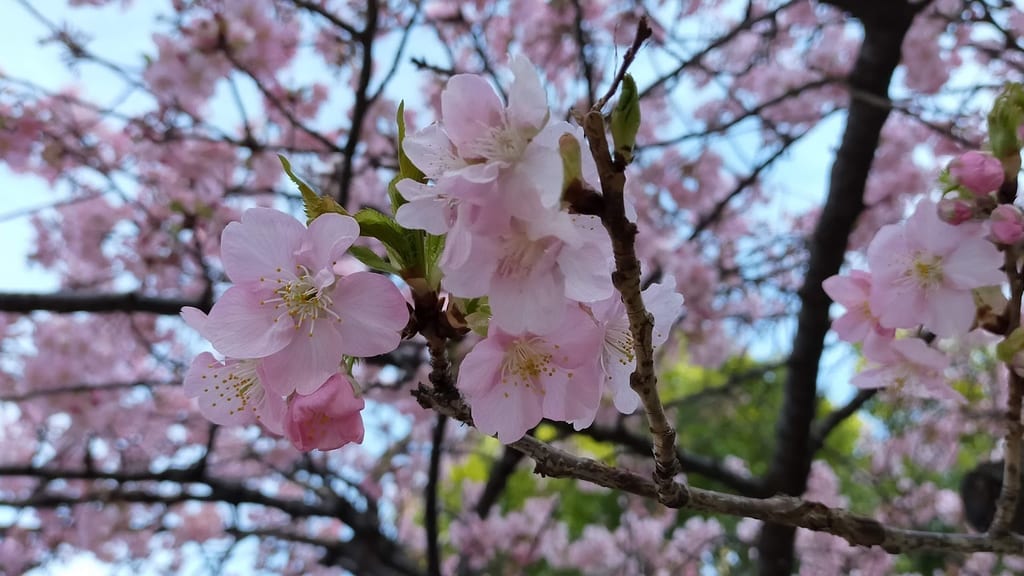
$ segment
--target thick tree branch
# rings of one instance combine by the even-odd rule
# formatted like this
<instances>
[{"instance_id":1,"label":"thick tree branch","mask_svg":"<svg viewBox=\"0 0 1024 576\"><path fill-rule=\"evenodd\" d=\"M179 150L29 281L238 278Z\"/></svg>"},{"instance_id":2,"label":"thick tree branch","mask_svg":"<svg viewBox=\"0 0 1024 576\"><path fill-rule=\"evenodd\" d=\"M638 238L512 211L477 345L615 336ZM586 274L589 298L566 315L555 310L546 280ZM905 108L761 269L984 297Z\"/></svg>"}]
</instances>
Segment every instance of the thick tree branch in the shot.
<instances>
[{"instance_id":1,"label":"thick tree branch","mask_svg":"<svg viewBox=\"0 0 1024 576\"><path fill-rule=\"evenodd\" d=\"M766 479L770 490L794 496L804 493L813 455L808 449L811 444L811 426L815 417L818 370L825 336L830 326L828 312L831 301L821 287L823 280L839 271L853 227L864 208L864 190L883 126L890 110L871 105L862 99L851 99L846 128L832 168L828 198L809 244L809 263L803 286L799 292L801 307L788 365L783 406L776 429L776 448ZM865 36L848 82L854 89L888 99L888 87L895 69L900 62L902 41L914 17L915 9L905 2L888 4L886 22L865 21ZM758 547L762 576L789 575L794 569L793 547L795 532L793 525L767 525L763 528Z\"/></svg>"},{"instance_id":2,"label":"thick tree branch","mask_svg":"<svg viewBox=\"0 0 1024 576\"><path fill-rule=\"evenodd\" d=\"M676 453L681 465L681 471L688 474L695 474L724 485L745 496L758 497L766 497L771 494L765 491L763 483L759 479L738 474L728 469L719 462L709 457L693 454L677 448ZM575 431L570 424L551 422L554 426L564 433L573 433L587 436L601 442L609 442L641 455L650 451L650 444L647 439L628 430L621 426L614 427L595 425L580 431Z\"/></svg>"},{"instance_id":3,"label":"thick tree branch","mask_svg":"<svg viewBox=\"0 0 1024 576\"><path fill-rule=\"evenodd\" d=\"M45 482L68 480L91 480L97 482L86 494L67 494L42 489L26 499L0 501L0 506L11 506L16 508L51 507L79 504L90 501L115 501L160 504L171 504L189 501L221 502L232 505L254 504L276 509L295 518L326 517L340 519L353 531L352 544L395 567L401 567L400 573L412 575L421 573L405 556L397 544L381 533L379 523L373 514L360 510L346 499L338 497L312 502L301 498L291 499L272 496L239 482L207 476L205 464L199 462L186 468L171 468L160 472L142 471L138 472L120 471L109 472L85 468L80 469L25 466L0 466L0 477L22 477L39 479ZM177 491L169 493L155 483L177 483ZM190 490L191 485L205 488Z\"/></svg>"},{"instance_id":4,"label":"thick tree branch","mask_svg":"<svg viewBox=\"0 0 1024 576\"><path fill-rule=\"evenodd\" d=\"M1024 549L1024 539L1014 535L993 536L982 534L942 533L903 529L889 526L870 518L795 497L779 495L764 499L745 497L680 485L680 490L687 490L689 498L684 501L665 502L661 496L663 488L650 479L628 470L607 465L592 459L579 457L530 436L526 436L508 446L522 452L535 461L535 472L543 476L576 479L695 511L753 518L778 525L801 527L838 536L855 546L878 546L893 554L917 550L932 550L946 552L995 552L1020 554ZM412 392L421 405L470 425L474 424L469 409L460 398L442 394L422 385Z\"/></svg>"},{"instance_id":5,"label":"thick tree branch","mask_svg":"<svg viewBox=\"0 0 1024 576\"><path fill-rule=\"evenodd\" d=\"M1022 403L1024 399L1024 379L1008 365L1009 379L1009 387L1005 420L1003 484L997 502L995 515L989 530L990 534L999 535L1009 530L1017 508L1021 487L1021 450L1023 426L1021 421ZM1007 336L1021 325L1021 307L1024 296L1024 280L1018 266L1019 253L1016 247L1008 247L1005 252L1004 267L1010 288L1010 300L1007 306ZM1013 202L1016 195L1016 179L1013 183L1013 192L1006 195L1007 202Z\"/></svg>"},{"instance_id":6,"label":"thick tree branch","mask_svg":"<svg viewBox=\"0 0 1024 576\"><path fill-rule=\"evenodd\" d=\"M87 293L66 292L47 294L17 293L0 293L0 312L28 313L35 311L47 311L61 313L84 312L109 313L131 313L135 312L165 315L178 315L182 307L191 306L208 312L212 305L210 301L200 299L196 300L176 298L153 297L134 292L118 293Z\"/></svg>"},{"instance_id":7,"label":"thick tree branch","mask_svg":"<svg viewBox=\"0 0 1024 576\"><path fill-rule=\"evenodd\" d=\"M428 472L428 480L425 492L424 528L425 526L428 569L429 576L441 576L441 555L439 541L439 521L438 496L441 461L445 431L448 417L438 413L434 430Z\"/></svg>"}]
</instances>

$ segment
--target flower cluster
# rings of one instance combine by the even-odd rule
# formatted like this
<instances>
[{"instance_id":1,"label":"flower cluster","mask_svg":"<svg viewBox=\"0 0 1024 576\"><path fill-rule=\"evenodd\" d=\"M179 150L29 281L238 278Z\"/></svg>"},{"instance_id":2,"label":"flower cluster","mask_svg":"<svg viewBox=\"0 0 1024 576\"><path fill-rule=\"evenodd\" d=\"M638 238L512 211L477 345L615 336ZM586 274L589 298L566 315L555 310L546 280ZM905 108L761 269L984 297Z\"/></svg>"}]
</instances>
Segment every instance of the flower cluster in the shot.
<instances>
[{"instance_id":1,"label":"flower cluster","mask_svg":"<svg viewBox=\"0 0 1024 576\"><path fill-rule=\"evenodd\" d=\"M897 330L919 328L939 338L964 336L976 326L976 317L983 288L1002 285L1006 280L999 246L1014 245L1021 237L1022 223L1019 209L1011 204L997 204L996 194L1003 181L1003 168L998 160L980 152L968 152L953 160L944 179L948 184L946 195L939 204L923 199L906 222L882 227L867 248L868 271L854 270L847 276L830 276L822 285L828 295L848 310L832 324L841 340L862 344L863 355L872 364L854 378L853 384L865 388L894 387L911 396L964 400L947 385L944 374L950 359L918 337L897 339Z\"/></svg>"},{"instance_id":2,"label":"flower cluster","mask_svg":"<svg viewBox=\"0 0 1024 576\"><path fill-rule=\"evenodd\" d=\"M423 266L440 269L440 286L456 303L475 300L487 333L463 358L456 384L470 406L476 427L508 444L520 438L544 418L567 422L580 429L593 423L605 393L622 413L632 413L640 403L628 380L636 365L635 343L621 298L610 282L613 265L610 239L598 217L574 214L561 196L569 171L563 165L565 148L582 148L582 131L566 122L553 122L538 74L525 57L513 59L514 78L506 105L483 77L463 74L451 78L441 97L442 120L402 140L402 154L422 177L402 177L394 185L406 202L397 204L394 221L376 211L366 216L389 230L381 239L394 255L394 243L423 242L419 229L445 238L444 250ZM409 318L405 301L387 277L370 273L342 274L338 261L359 235L362 212L353 219L300 184L312 220L308 229L280 211L253 208L225 229L221 244L223 267L235 284L222 295L208 317L193 308L183 311L184 318L226 358L219 360L209 353L200 354L186 377L186 389L209 419L224 424L260 422L270 431L287 436L298 449L330 449L362 438L361 401L339 364L342 356L363 357L393 351ZM641 295L654 319L653 345L663 345L683 303L669 275ZM596 190L596 166L578 154L569 179ZM407 276L402 254L383 269Z\"/></svg>"},{"instance_id":3,"label":"flower cluster","mask_svg":"<svg viewBox=\"0 0 1024 576\"><path fill-rule=\"evenodd\" d=\"M443 274L442 287L457 298L487 298L492 315L487 336L465 357L456 383L471 407L476 427L506 443L517 440L544 418L568 422L580 429L593 423L603 392L607 391L620 411L633 412L640 401L627 382L635 364L634 342L620 297L611 284L611 243L598 218L571 213L561 198L565 176L560 145L581 146L581 131L565 122L552 122L545 92L534 66L522 55L511 60L515 78L508 90L507 105L482 76L463 74L452 76L441 95L442 119L407 138L403 150L429 181L401 180L396 187L409 202L398 209L395 219L404 226L448 236L439 264ZM648 289L644 298L655 319L655 345L665 342L670 325L681 313L682 298L671 279ZM593 162L581 158L580 175L593 189L597 177Z\"/></svg>"},{"instance_id":4,"label":"flower cluster","mask_svg":"<svg viewBox=\"0 0 1024 576\"><path fill-rule=\"evenodd\" d=\"M223 425L260 423L272 433L284 435L300 450L331 449L362 440L363 428L360 412L365 406L350 378L341 369L342 356L363 357L386 353L396 349L409 315L404 297L387 277L364 271L343 276L339 261L360 233L355 219L339 214L322 214L306 228L289 215L272 209L254 208L244 212L241 221L228 224L222 235L222 260L226 272L234 283L219 299L208 315L191 307L181 311L186 322L212 343L222 360L205 351L195 359L184 380L186 393L198 399L201 412L211 421Z\"/></svg>"}]
</instances>

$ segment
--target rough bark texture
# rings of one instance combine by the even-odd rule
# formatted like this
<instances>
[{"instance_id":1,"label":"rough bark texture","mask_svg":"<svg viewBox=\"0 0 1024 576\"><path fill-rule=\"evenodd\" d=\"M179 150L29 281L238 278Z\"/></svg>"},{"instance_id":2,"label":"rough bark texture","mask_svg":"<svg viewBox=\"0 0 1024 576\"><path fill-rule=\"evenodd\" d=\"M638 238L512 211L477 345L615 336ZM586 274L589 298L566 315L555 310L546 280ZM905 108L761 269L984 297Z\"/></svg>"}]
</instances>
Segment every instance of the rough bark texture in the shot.
<instances>
[{"instance_id":1,"label":"rough bark texture","mask_svg":"<svg viewBox=\"0 0 1024 576\"><path fill-rule=\"evenodd\" d=\"M864 208L864 190L882 128L891 110L856 96L861 93L886 101L892 75L901 58L901 47L904 36L920 6L911 6L904 2L892 2L882 11L863 4L864 13L853 12L864 24L865 37L849 79L852 94L845 131L831 171L828 198L809 244L809 264L804 284L800 291L801 307L785 384L783 408L776 427L776 449L767 477L767 484L772 492L797 496L805 491L813 453L809 448L815 412L818 372L825 336L830 326L828 313L830 300L821 287L823 280L839 271L851 231ZM758 544L761 574L767 576L792 574L794 567L795 527L766 523Z\"/></svg>"}]
</instances>

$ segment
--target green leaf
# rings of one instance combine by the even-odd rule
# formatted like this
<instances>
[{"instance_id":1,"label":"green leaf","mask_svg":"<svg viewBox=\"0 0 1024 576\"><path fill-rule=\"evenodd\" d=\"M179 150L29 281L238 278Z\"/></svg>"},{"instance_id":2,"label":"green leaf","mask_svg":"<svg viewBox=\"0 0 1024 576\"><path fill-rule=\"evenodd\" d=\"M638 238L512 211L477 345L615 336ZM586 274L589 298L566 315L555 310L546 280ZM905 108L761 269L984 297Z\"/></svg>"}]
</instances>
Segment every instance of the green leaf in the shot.
<instances>
[{"instance_id":1,"label":"green leaf","mask_svg":"<svg viewBox=\"0 0 1024 576\"><path fill-rule=\"evenodd\" d=\"M439 288L442 275L442 272L438 264L440 256L443 252L446 240L446 236L439 236L423 233L424 257L424 267L425 277L430 287L435 290Z\"/></svg>"},{"instance_id":2,"label":"green leaf","mask_svg":"<svg viewBox=\"0 0 1024 576\"><path fill-rule=\"evenodd\" d=\"M398 106L396 121L398 130L397 142L398 160L399 170L397 175L388 183L388 193L393 215L397 212L398 208L408 202L397 189L397 183L404 179L409 178L421 183L425 183L427 179L421 170L413 164L404 151L404 141L406 133L406 128L404 116L404 99Z\"/></svg>"},{"instance_id":3,"label":"green leaf","mask_svg":"<svg viewBox=\"0 0 1024 576\"><path fill-rule=\"evenodd\" d=\"M361 235L379 240L385 247L393 265L402 271L402 275L420 276L421 248L416 236L418 232L404 229L392 218L372 208L365 208L353 215L360 226Z\"/></svg>"},{"instance_id":4,"label":"green leaf","mask_svg":"<svg viewBox=\"0 0 1024 576\"><path fill-rule=\"evenodd\" d=\"M348 249L350 254L371 269L382 272L399 275L401 271L389 262L368 248L361 246L352 246Z\"/></svg>"},{"instance_id":5,"label":"green leaf","mask_svg":"<svg viewBox=\"0 0 1024 576\"><path fill-rule=\"evenodd\" d=\"M288 159L279 153L278 158L290 180L295 183L299 190L303 200L305 213L307 218L307 225L317 217L325 213L336 213L347 215L349 213L332 198L318 195L314 189L307 183L295 174Z\"/></svg>"},{"instance_id":6,"label":"green leaf","mask_svg":"<svg viewBox=\"0 0 1024 576\"><path fill-rule=\"evenodd\" d=\"M412 162L404 152L404 142L406 131L404 116L404 100L399 105L397 114L398 136L398 153L399 173L405 178L410 178L420 182L426 182L426 178L423 172L417 167Z\"/></svg>"}]
</instances>

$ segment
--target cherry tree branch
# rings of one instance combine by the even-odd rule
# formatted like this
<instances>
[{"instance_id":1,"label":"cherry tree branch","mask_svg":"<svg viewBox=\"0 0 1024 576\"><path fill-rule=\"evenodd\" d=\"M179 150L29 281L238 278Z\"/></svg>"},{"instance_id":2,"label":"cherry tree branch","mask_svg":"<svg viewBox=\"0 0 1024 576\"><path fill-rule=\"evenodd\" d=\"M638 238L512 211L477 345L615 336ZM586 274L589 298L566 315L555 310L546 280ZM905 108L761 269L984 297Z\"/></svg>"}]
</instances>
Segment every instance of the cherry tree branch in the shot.
<instances>
[{"instance_id":1,"label":"cherry tree branch","mask_svg":"<svg viewBox=\"0 0 1024 576\"><path fill-rule=\"evenodd\" d=\"M425 496L424 525L426 537L426 541L428 572L429 576L441 576L441 555L439 543L439 522L438 495L441 463L446 425L449 417L438 413L434 429L428 471L428 480L425 490Z\"/></svg>"},{"instance_id":2,"label":"cherry tree branch","mask_svg":"<svg viewBox=\"0 0 1024 576\"><path fill-rule=\"evenodd\" d=\"M1007 400L1004 454L1003 484L998 498L994 517L989 530L989 534L998 535L1005 533L1009 530L1016 511L1021 489L1021 451L1023 427L1021 422L1022 402L1024 398L1024 379L1008 366L1009 378L1009 391ZM1007 306L1007 336L1021 325L1021 308L1024 291L1024 280L1018 265L1020 255L1016 247L1008 247L1005 252L1004 266L1010 287L1010 300Z\"/></svg>"},{"instance_id":3,"label":"cherry tree branch","mask_svg":"<svg viewBox=\"0 0 1024 576\"><path fill-rule=\"evenodd\" d=\"M759 497L771 495L765 492L763 483L759 479L739 474L728 469L718 461L708 457L689 453L677 448L676 455L680 462L682 472L696 474L724 485L746 496ZM601 442L610 442L636 453L642 454L650 451L650 445L647 439L630 431L623 426L605 426L595 425L580 431L575 431L571 424L552 422L555 427L565 433L572 433L586 436Z\"/></svg>"},{"instance_id":4,"label":"cherry tree branch","mask_svg":"<svg viewBox=\"0 0 1024 576\"><path fill-rule=\"evenodd\" d=\"M814 455L824 444L831 433L848 418L858 411L864 404L878 393L879 389L860 390L846 405L834 410L817 422L812 431L808 450Z\"/></svg>"},{"instance_id":5,"label":"cherry tree branch","mask_svg":"<svg viewBox=\"0 0 1024 576\"><path fill-rule=\"evenodd\" d=\"M776 524L828 533L842 538L854 546L878 546L892 554L921 550L932 550L950 553L994 552L1020 554L1024 549L1024 538L1010 534L1003 535L931 532L892 527L871 518L796 497L779 495L768 498L752 498L692 487L673 481L689 498L667 503L662 496L664 489L653 480L628 470L608 465L593 459L580 457L530 436L525 436L507 446L530 457L535 463L534 472L542 476L582 480L607 488L655 500L670 507L688 509L700 512L752 518ZM460 398L443 394L421 384L413 393L421 405L469 425L474 425L469 408Z\"/></svg>"},{"instance_id":6,"label":"cherry tree branch","mask_svg":"<svg viewBox=\"0 0 1024 576\"><path fill-rule=\"evenodd\" d=\"M883 127L890 110L875 106L862 99L851 99L846 126L831 172L828 196L810 241L808 265L803 286L799 291L801 305L789 360L782 408L776 428L776 446L766 478L770 490L796 496L804 492L813 454L808 450L811 444L811 429L817 405L817 383L825 336L830 327L829 314L830 300L821 287L823 280L838 272L843 261L850 235L859 216L864 209L864 190ZM886 10L888 20L880 24L874 20L864 20L865 36L849 78L849 84L855 89L887 99L892 76L901 59L901 45L915 13L906 2L898 2ZM789 575L794 567L793 551L795 531L791 525L769 525L763 528L758 545L762 576Z\"/></svg>"},{"instance_id":7,"label":"cherry tree branch","mask_svg":"<svg viewBox=\"0 0 1024 576\"><path fill-rule=\"evenodd\" d=\"M0 293L0 312L28 313L35 311L47 311L61 313L86 312L103 313L146 313L162 315L178 315L182 307L191 306L208 312L213 303L206 299L197 299L171 298L147 296L136 292L112 293L90 293L65 292L46 294L22 293Z\"/></svg>"},{"instance_id":8,"label":"cherry tree branch","mask_svg":"<svg viewBox=\"0 0 1024 576\"><path fill-rule=\"evenodd\" d=\"M657 391L652 339L653 319L646 309L641 294L641 267L635 251L636 225L628 220L625 214L624 192L625 182L624 165L613 162L605 132L605 124L597 105L584 117L584 129L591 152L597 165L604 201L604 213L600 219L610 235L616 269L611 278L626 308L636 355L636 368L630 378L630 386L639 396L644 407L653 439L653 450L655 462L655 477L662 491L659 495L663 502L677 506L683 504L688 497L685 486L671 481L680 470L675 448L676 433L665 412Z\"/></svg>"},{"instance_id":9,"label":"cherry tree branch","mask_svg":"<svg viewBox=\"0 0 1024 576\"><path fill-rule=\"evenodd\" d=\"M22 465L0 466L0 477L19 477L40 479L45 484L32 495L21 499L0 500L0 506L19 508L50 508L76 505L85 502L125 502L167 505L190 501L221 502L232 505L253 504L276 509L295 518L326 517L335 518L345 523L353 532L351 544L372 552L377 559L394 567L398 573L413 576L421 574L413 563L405 557L397 543L384 535L375 516L366 511L361 511L346 499L338 497L311 502L301 498L292 499L269 495L238 482L212 477L207 474L205 464L199 462L186 468L171 468L158 472L102 471L88 468L76 469ZM64 494L49 490L44 486L50 482L72 479L97 482L83 493ZM177 491L169 492L163 487L168 483L177 483ZM197 490L190 489L190 484L201 488Z\"/></svg>"},{"instance_id":10,"label":"cherry tree branch","mask_svg":"<svg viewBox=\"0 0 1024 576\"><path fill-rule=\"evenodd\" d=\"M366 23L359 35L362 55L358 83L355 91L350 130L342 154L342 165L337 178L337 190L334 196L341 205L346 206L352 182L354 161L357 147L361 137L362 127L370 105L369 87L374 66L373 57L373 47L377 32L379 13L378 0L367 0L366 5Z\"/></svg>"},{"instance_id":11,"label":"cherry tree branch","mask_svg":"<svg viewBox=\"0 0 1024 576\"><path fill-rule=\"evenodd\" d=\"M493 463L488 475L488 480L475 507L475 511L480 518L486 518L490 510L497 501L507 485L509 479L524 456L521 452L506 446L503 451L501 457Z\"/></svg>"},{"instance_id":12,"label":"cherry tree branch","mask_svg":"<svg viewBox=\"0 0 1024 576\"><path fill-rule=\"evenodd\" d=\"M618 89L625 75L636 56L643 43L651 36L653 32L649 25L646 16L639 19L633 41L631 45L624 55L622 63L605 94L592 106L592 111L600 112L606 104Z\"/></svg>"}]
</instances>

